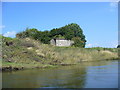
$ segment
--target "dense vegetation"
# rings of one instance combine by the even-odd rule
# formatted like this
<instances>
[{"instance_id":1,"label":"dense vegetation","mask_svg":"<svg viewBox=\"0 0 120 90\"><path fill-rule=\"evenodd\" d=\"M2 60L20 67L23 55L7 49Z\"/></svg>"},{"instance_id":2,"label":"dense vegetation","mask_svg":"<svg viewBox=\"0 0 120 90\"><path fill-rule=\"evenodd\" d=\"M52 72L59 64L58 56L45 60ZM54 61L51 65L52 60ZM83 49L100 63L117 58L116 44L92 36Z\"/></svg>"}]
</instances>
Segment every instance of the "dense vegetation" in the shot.
<instances>
[{"instance_id":1,"label":"dense vegetation","mask_svg":"<svg viewBox=\"0 0 120 90\"><path fill-rule=\"evenodd\" d=\"M34 28L32 29L28 29L28 28L24 31L17 34L16 37L20 38L24 38L28 37L32 38L36 40L38 40L45 44L49 44L51 39L56 38L61 38L69 40L73 40L74 42L73 46L74 45L76 47L85 47L86 42L85 38L85 34L84 36L83 31L78 24L72 23L70 24L69 24L59 28L55 28L49 31L45 31L41 32L43 31L38 31L38 30Z\"/></svg>"},{"instance_id":2,"label":"dense vegetation","mask_svg":"<svg viewBox=\"0 0 120 90\"><path fill-rule=\"evenodd\" d=\"M16 38L2 37L2 51L2 58L3 56L2 64L3 70L9 69L13 69L18 70L21 68L33 68L48 67L52 67L58 65L68 65L81 63L83 61L97 61L113 59L117 59L118 57L117 50L119 49L115 48L103 48L99 47L93 48L88 48L70 47L58 47L47 44L44 44L39 41L40 40L36 40L29 38L24 38L22 39Z\"/></svg>"}]
</instances>

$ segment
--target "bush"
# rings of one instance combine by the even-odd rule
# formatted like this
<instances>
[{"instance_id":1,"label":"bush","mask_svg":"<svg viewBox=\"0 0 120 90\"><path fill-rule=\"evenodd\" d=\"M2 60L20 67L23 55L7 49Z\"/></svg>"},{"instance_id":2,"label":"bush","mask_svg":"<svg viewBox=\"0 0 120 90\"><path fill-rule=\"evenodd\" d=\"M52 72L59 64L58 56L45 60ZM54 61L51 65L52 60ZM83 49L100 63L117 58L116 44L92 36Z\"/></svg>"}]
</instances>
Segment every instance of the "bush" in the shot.
<instances>
[{"instance_id":1,"label":"bush","mask_svg":"<svg viewBox=\"0 0 120 90\"><path fill-rule=\"evenodd\" d=\"M75 42L74 43L73 45L76 47L81 47L81 48L85 47L85 43L79 38L81 37L75 37L71 39Z\"/></svg>"}]
</instances>

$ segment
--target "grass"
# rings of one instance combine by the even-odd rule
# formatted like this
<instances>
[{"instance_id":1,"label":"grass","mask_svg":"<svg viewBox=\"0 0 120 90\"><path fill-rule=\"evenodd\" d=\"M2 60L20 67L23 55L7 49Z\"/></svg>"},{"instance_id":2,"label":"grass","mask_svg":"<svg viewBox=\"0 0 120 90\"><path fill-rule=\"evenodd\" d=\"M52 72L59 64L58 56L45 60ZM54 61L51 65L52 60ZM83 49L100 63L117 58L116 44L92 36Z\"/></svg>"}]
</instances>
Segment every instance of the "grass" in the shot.
<instances>
[{"instance_id":1,"label":"grass","mask_svg":"<svg viewBox=\"0 0 120 90\"><path fill-rule=\"evenodd\" d=\"M57 48L56 51L59 52L60 55L64 57L62 58L67 58L65 59L67 63L67 61L68 61L72 63L78 63L82 61L92 61L101 60L110 59L114 59L118 57L117 53L117 49L116 52L110 52L112 51L105 49L107 50L100 50L94 49L90 48L92 49L82 48L66 48L62 49L64 48L60 49L62 48Z\"/></svg>"},{"instance_id":2,"label":"grass","mask_svg":"<svg viewBox=\"0 0 120 90\"><path fill-rule=\"evenodd\" d=\"M7 67L12 66L10 67L15 67L22 68L20 67L28 68L32 68L49 67L54 67L54 65L72 64L76 64L80 63L84 61L99 61L103 60L118 59L118 55L117 53L118 49L116 48L103 48L99 47L91 48L87 48L69 47L58 47L46 44L43 44L36 40L35 40L28 38L24 39L20 39L14 38L15 39L3 37L2 47L3 51L2 54L3 60L2 64L3 63L2 67ZM7 43L12 42L12 45L6 45L6 41Z\"/></svg>"},{"instance_id":3,"label":"grass","mask_svg":"<svg viewBox=\"0 0 120 90\"><path fill-rule=\"evenodd\" d=\"M50 65L45 64L45 65L38 63L29 63L31 64L23 63L13 63L7 62L3 62L2 65L3 69L4 67L8 67L12 66L14 68L22 68L26 69L39 68L46 68L51 67L49 68L54 67L56 66Z\"/></svg>"}]
</instances>

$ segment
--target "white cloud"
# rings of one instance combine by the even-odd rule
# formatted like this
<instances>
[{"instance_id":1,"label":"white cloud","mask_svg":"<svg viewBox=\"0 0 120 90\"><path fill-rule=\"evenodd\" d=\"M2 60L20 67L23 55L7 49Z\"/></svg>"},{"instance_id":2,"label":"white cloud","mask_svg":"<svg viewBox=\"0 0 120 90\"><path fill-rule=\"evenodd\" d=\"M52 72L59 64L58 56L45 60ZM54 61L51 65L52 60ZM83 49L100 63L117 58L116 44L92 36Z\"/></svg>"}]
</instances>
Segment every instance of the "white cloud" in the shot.
<instances>
[{"instance_id":1,"label":"white cloud","mask_svg":"<svg viewBox=\"0 0 120 90\"><path fill-rule=\"evenodd\" d=\"M116 8L118 6L118 2L110 2L110 7Z\"/></svg>"},{"instance_id":2,"label":"white cloud","mask_svg":"<svg viewBox=\"0 0 120 90\"><path fill-rule=\"evenodd\" d=\"M15 37L16 33L15 31L11 31L10 33L9 31L5 33L4 32L3 36L8 37Z\"/></svg>"},{"instance_id":3,"label":"white cloud","mask_svg":"<svg viewBox=\"0 0 120 90\"><path fill-rule=\"evenodd\" d=\"M87 49L88 48L92 47L96 47L100 46L96 43L94 44L86 44Z\"/></svg>"},{"instance_id":4,"label":"white cloud","mask_svg":"<svg viewBox=\"0 0 120 90\"><path fill-rule=\"evenodd\" d=\"M118 4L118 2L110 2L109 7L110 5L110 11L113 12L116 10L117 10Z\"/></svg>"},{"instance_id":5,"label":"white cloud","mask_svg":"<svg viewBox=\"0 0 120 90\"><path fill-rule=\"evenodd\" d=\"M86 47L91 47L93 45L91 44L87 44Z\"/></svg>"},{"instance_id":6,"label":"white cloud","mask_svg":"<svg viewBox=\"0 0 120 90\"><path fill-rule=\"evenodd\" d=\"M114 40L116 41L112 41L110 44L112 45L110 46L116 48L118 45L118 40Z\"/></svg>"}]
</instances>

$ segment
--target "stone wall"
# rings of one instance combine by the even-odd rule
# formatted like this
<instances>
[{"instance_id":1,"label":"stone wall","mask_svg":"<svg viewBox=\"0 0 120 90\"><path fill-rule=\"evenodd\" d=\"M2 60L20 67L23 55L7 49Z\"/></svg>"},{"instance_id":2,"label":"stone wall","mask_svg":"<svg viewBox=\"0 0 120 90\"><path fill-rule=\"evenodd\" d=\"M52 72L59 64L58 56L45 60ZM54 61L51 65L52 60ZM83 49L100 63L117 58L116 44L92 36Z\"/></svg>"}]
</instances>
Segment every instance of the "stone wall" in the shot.
<instances>
[{"instance_id":1,"label":"stone wall","mask_svg":"<svg viewBox=\"0 0 120 90\"><path fill-rule=\"evenodd\" d=\"M56 45L56 43L54 39L51 39L50 42L51 45Z\"/></svg>"},{"instance_id":2,"label":"stone wall","mask_svg":"<svg viewBox=\"0 0 120 90\"><path fill-rule=\"evenodd\" d=\"M67 40L61 40L63 39L59 40L61 39L57 40L58 39L55 40L53 39L50 41L51 45L62 46L71 46L74 42L75 41Z\"/></svg>"},{"instance_id":3,"label":"stone wall","mask_svg":"<svg viewBox=\"0 0 120 90\"><path fill-rule=\"evenodd\" d=\"M70 40L56 40L56 46L70 46L71 44Z\"/></svg>"}]
</instances>

